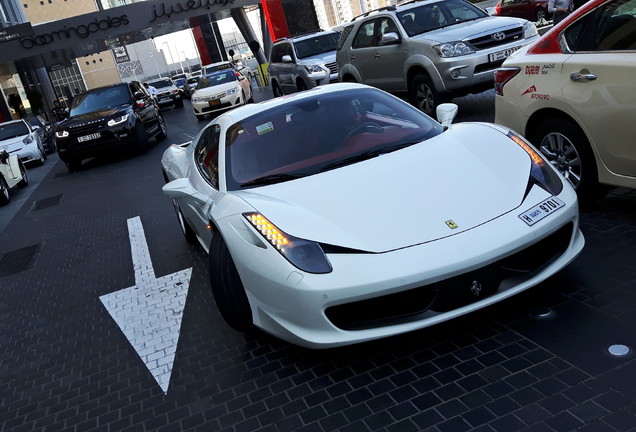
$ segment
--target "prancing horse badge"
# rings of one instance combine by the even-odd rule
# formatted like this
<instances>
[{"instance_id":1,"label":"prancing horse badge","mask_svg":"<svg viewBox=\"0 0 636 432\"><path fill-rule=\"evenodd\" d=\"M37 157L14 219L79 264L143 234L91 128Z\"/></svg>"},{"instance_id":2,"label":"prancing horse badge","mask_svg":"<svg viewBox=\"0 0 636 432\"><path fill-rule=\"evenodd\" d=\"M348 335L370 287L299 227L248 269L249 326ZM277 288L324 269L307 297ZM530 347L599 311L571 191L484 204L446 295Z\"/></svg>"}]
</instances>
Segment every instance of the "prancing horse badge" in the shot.
<instances>
[{"instance_id":1,"label":"prancing horse badge","mask_svg":"<svg viewBox=\"0 0 636 432\"><path fill-rule=\"evenodd\" d=\"M458 228L458 225L452 220L449 220L445 221L446 224L449 228L454 229Z\"/></svg>"}]
</instances>

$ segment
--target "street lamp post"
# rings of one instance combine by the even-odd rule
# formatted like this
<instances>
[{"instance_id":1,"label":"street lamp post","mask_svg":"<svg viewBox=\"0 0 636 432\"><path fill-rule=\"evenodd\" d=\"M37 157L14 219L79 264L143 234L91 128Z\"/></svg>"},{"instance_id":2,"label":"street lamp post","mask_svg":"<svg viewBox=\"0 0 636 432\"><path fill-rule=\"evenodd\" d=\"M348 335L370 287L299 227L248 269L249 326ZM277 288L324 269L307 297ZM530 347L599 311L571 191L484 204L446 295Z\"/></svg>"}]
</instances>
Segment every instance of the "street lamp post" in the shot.
<instances>
[{"instance_id":1,"label":"street lamp post","mask_svg":"<svg viewBox=\"0 0 636 432\"><path fill-rule=\"evenodd\" d=\"M170 57L170 62L172 66L174 63L174 58L171 51L168 43L166 42L168 41L164 41L163 43L162 41L162 45L166 45L168 53L169 53Z\"/></svg>"}]
</instances>

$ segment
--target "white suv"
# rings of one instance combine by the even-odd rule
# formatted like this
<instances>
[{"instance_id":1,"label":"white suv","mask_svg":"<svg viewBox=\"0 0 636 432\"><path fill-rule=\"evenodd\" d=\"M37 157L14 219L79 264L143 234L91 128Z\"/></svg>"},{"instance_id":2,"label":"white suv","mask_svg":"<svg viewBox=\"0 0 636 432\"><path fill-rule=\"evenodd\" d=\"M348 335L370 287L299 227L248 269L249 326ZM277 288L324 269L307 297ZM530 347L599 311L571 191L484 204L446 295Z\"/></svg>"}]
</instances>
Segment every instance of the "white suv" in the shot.
<instances>
[{"instance_id":1,"label":"white suv","mask_svg":"<svg viewBox=\"0 0 636 432\"><path fill-rule=\"evenodd\" d=\"M337 60L340 81L365 83L392 92L408 92L411 103L429 115L433 115L437 105L449 98L483 91L493 87L493 73L511 53L538 38L536 26L527 20L509 17L493 17L465 0L424 0L410 2L397 6L389 6L363 14L344 27L337 52Z\"/></svg>"}]
</instances>

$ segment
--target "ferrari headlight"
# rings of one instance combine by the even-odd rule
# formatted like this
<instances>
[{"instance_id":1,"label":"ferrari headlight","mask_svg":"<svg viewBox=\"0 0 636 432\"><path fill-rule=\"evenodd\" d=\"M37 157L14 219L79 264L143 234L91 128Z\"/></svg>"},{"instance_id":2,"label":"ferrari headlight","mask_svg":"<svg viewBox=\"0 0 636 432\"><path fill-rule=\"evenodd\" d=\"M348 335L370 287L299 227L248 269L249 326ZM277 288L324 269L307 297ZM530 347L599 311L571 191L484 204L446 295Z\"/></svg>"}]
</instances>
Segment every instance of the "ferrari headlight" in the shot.
<instances>
[{"instance_id":1,"label":"ferrari headlight","mask_svg":"<svg viewBox=\"0 0 636 432\"><path fill-rule=\"evenodd\" d=\"M434 46L433 48L441 57L445 58L456 57L471 54L476 51L467 43L459 41L460 42L452 42Z\"/></svg>"},{"instance_id":2,"label":"ferrari headlight","mask_svg":"<svg viewBox=\"0 0 636 432\"><path fill-rule=\"evenodd\" d=\"M303 271L310 273L321 274L332 272L332 267L321 247L318 243L311 241L297 238L287 234L280 230L262 215L258 213L245 213L244 216L269 243L277 250L293 265Z\"/></svg>"},{"instance_id":3,"label":"ferrari headlight","mask_svg":"<svg viewBox=\"0 0 636 432\"><path fill-rule=\"evenodd\" d=\"M55 134L57 138L64 138L69 136L69 135L68 131L64 130L59 130L61 131L55 131L57 132Z\"/></svg>"},{"instance_id":4,"label":"ferrari headlight","mask_svg":"<svg viewBox=\"0 0 636 432\"><path fill-rule=\"evenodd\" d=\"M107 125L110 127L120 124L124 122L129 118L129 114L126 114L112 119L108 121Z\"/></svg>"},{"instance_id":5,"label":"ferrari headlight","mask_svg":"<svg viewBox=\"0 0 636 432\"><path fill-rule=\"evenodd\" d=\"M523 28L524 32L524 38L529 38L538 35L538 31L536 25L532 22L529 22L525 23Z\"/></svg>"},{"instance_id":6,"label":"ferrari headlight","mask_svg":"<svg viewBox=\"0 0 636 432\"><path fill-rule=\"evenodd\" d=\"M227 91L227 95L235 94L237 91L238 93L239 87L236 87Z\"/></svg>"},{"instance_id":7,"label":"ferrari headlight","mask_svg":"<svg viewBox=\"0 0 636 432\"><path fill-rule=\"evenodd\" d=\"M530 157L532 162L531 173L531 181L535 181L537 183L547 191L553 195L557 195L560 194L563 188L563 183L560 176L543 157L543 156L521 137L510 131L507 136L520 146Z\"/></svg>"}]
</instances>

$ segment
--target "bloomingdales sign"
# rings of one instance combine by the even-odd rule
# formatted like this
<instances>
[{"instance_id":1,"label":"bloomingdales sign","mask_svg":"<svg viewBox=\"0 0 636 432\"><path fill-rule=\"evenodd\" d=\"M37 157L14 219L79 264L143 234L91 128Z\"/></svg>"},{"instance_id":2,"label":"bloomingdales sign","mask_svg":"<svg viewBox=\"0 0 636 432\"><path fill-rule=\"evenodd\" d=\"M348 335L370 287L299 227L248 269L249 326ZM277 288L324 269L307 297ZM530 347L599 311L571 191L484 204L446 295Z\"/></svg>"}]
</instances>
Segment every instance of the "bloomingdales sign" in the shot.
<instances>
[{"instance_id":1,"label":"bloomingdales sign","mask_svg":"<svg viewBox=\"0 0 636 432\"><path fill-rule=\"evenodd\" d=\"M117 27L128 26L131 22L135 23L144 22L143 15L151 14L146 22L149 26L159 19L164 18L160 21L169 21L172 16L188 12L187 17L196 16L193 12L199 9L209 9L214 6L225 6L233 4L235 0L182 0L171 2L167 1L153 4L150 9L149 2L134 3L117 9L131 13L114 16L109 15L91 19L86 22L80 22L75 25L65 25L61 28L39 34L26 36L20 35L19 39L23 48L29 50L35 47L42 47L57 42L67 41L78 38L85 39L91 35L100 32L106 32ZM77 23L82 17L73 17L63 21ZM135 26L134 30L144 27ZM112 32L108 32L108 36L112 36Z\"/></svg>"}]
</instances>

